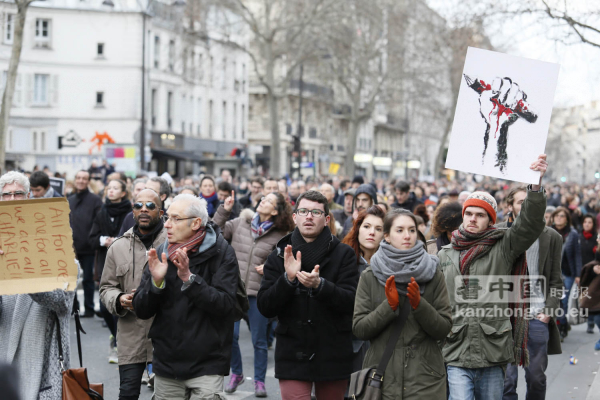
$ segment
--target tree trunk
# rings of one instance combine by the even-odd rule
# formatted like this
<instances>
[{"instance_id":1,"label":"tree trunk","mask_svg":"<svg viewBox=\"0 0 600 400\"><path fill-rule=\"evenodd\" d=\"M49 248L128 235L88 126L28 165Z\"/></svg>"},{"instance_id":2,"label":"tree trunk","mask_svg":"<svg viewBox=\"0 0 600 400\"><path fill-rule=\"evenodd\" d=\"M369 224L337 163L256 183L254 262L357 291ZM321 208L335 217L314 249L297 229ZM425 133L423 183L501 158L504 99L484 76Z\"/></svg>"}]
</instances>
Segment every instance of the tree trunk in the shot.
<instances>
[{"instance_id":1,"label":"tree trunk","mask_svg":"<svg viewBox=\"0 0 600 400\"><path fill-rule=\"evenodd\" d=\"M354 157L356 150L356 145L359 127L360 119L355 116L350 116L350 130L346 147L345 163L345 167L346 175L349 179L352 179L355 173L355 168Z\"/></svg>"},{"instance_id":2,"label":"tree trunk","mask_svg":"<svg viewBox=\"0 0 600 400\"><path fill-rule=\"evenodd\" d=\"M17 8L17 14L15 14L13 42L10 61L9 64L5 88L2 99L2 104L0 110L0 173L5 173L5 160L6 136L8 129L9 118L13 100L15 85L17 77L17 72L20 59L23 41L23 35L27 9L30 3L29 1L19 2L21 1L15 1Z\"/></svg>"},{"instance_id":3,"label":"tree trunk","mask_svg":"<svg viewBox=\"0 0 600 400\"><path fill-rule=\"evenodd\" d=\"M450 114L447 119L445 128L444 133L440 141L438 152L435 163L434 170L434 176L437 180L440 176L440 170L442 166L443 157L445 148L452 126L453 119L454 115ZM457 96L455 94L452 107L450 108L451 112L455 110L457 103Z\"/></svg>"},{"instance_id":4,"label":"tree trunk","mask_svg":"<svg viewBox=\"0 0 600 400\"><path fill-rule=\"evenodd\" d=\"M281 175L280 160L280 146L279 123L277 104L277 99L275 93L276 90L274 73L275 61L272 56L271 45L269 42L266 46L266 72L265 77L267 93L267 100L269 112L269 116L271 135L270 160L270 165L269 174L272 176L277 177Z\"/></svg>"}]
</instances>

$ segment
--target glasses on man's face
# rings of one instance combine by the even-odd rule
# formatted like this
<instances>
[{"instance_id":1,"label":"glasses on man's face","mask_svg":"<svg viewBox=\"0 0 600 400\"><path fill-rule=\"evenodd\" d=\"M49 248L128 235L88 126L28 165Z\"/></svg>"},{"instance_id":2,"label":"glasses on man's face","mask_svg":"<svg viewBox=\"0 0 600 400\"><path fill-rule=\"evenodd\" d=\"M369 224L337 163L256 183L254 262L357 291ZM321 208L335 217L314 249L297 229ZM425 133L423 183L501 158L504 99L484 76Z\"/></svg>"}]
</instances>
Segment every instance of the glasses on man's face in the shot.
<instances>
[{"instance_id":1,"label":"glasses on man's face","mask_svg":"<svg viewBox=\"0 0 600 400\"><path fill-rule=\"evenodd\" d=\"M133 208L136 210L141 210L144 206L150 211L156 210L157 206L154 202L136 202L133 204Z\"/></svg>"},{"instance_id":2,"label":"glasses on man's face","mask_svg":"<svg viewBox=\"0 0 600 400\"><path fill-rule=\"evenodd\" d=\"M296 214L304 217L308 215L310 213L314 218L318 218L324 215L325 214L323 210L313 209L314 210L309 210L305 208L301 208L296 210Z\"/></svg>"},{"instance_id":3,"label":"glasses on man's face","mask_svg":"<svg viewBox=\"0 0 600 400\"><path fill-rule=\"evenodd\" d=\"M169 221L172 223L176 224L183 220L187 220L199 218L200 217L187 217L167 216L163 216L163 222L166 223Z\"/></svg>"},{"instance_id":4,"label":"glasses on man's face","mask_svg":"<svg viewBox=\"0 0 600 400\"><path fill-rule=\"evenodd\" d=\"M11 199L19 200L24 199L26 195L26 192L22 191L17 191L15 192L2 192L1 195L3 200L13 200Z\"/></svg>"}]
</instances>

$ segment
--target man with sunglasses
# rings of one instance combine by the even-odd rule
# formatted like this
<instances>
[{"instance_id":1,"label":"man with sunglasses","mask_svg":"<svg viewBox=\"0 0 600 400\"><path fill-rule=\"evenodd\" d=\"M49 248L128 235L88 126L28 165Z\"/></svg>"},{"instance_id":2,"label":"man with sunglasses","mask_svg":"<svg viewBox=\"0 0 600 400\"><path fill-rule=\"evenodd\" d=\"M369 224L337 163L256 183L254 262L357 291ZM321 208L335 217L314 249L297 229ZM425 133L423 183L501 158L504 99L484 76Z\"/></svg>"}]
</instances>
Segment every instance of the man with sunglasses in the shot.
<instances>
[{"instance_id":1,"label":"man with sunglasses","mask_svg":"<svg viewBox=\"0 0 600 400\"><path fill-rule=\"evenodd\" d=\"M352 367L353 352L352 343L352 321L355 294L359 276L355 254L351 247L342 243L330 232L328 225L330 218L327 198L315 190L309 190L298 197L293 217L296 227L293 232L282 238L263 266L264 276L257 296L258 308L262 315L268 318L278 317L279 322L275 331L277 335L275 358L275 377L280 380L282 398L310 398L311 390L314 382L317 399L343 400Z\"/></svg>"},{"instance_id":2,"label":"man with sunglasses","mask_svg":"<svg viewBox=\"0 0 600 400\"><path fill-rule=\"evenodd\" d=\"M238 262L234 251L224 238L218 226L209 222L206 201L190 194L179 194L169 207L169 217L166 221L167 241L156 249L151 249L141 282L133 297L133 306L137 317L146 320L154 318L148 336L152 339L155 400L189 399L193 400L222 398L224 376L229 374L239 272Z\"/></svg>"},{"instance_id":3,"label":"man with sunglasses","mask_svg":"<svg viewBox=\"0 0 600 400\"><path fill-rule=\"evenodd\" d=\"M167 233L162 220L163 215L161 198L153 189L144 189L138 195L133 205L134 226L128 230L109 247L100 284L100 298L110 312L119 317L117 338L120 385L119 399L124 400L138 399L140 394L140 384L146 364L152 362L152 344L148 336L153 319L145 320L138 319L132 307L133 295L140 283L149 250L157 247L167 239Z\"/></svg>"}]
</instances>

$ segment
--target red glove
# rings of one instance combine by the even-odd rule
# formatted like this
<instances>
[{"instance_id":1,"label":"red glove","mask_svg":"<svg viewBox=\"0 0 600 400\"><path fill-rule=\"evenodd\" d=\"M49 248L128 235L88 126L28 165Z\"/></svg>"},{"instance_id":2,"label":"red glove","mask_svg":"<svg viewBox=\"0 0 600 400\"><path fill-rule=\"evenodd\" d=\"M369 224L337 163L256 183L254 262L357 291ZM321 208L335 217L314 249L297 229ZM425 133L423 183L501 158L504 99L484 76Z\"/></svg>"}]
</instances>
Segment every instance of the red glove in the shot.
<instances>
[{"instance_id":1,"label":"red glove","mask_svg":"<svg viewBox=\"0 0 600 400\"><path fill-rule=\"evenodd\" d=\"M421 297L418 283L415 281L414 277L411 277L411 281L408 285L407 290L407 296L413 309L415 309L416 310L420 302Z\"/></svg>"},{"instance_id":2,"label":"red glove","mask_svg":"<svg viewBox=\"0 0 600 400\"><path fill-rule=\"evenodd\" d=\"M394 312L398 308L399 304L399 295L397 289L396 290L395 277L390 275L386 282L385 289L386 297L391 308Z\"/></svg>"}]
</instances>

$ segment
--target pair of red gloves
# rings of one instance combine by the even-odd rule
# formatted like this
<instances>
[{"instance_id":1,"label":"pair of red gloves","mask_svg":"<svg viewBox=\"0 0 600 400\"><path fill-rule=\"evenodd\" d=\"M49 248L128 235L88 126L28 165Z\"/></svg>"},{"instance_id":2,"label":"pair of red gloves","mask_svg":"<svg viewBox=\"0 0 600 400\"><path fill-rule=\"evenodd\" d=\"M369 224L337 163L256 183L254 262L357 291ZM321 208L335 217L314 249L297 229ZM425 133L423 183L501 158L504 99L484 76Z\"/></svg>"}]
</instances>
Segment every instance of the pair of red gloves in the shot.
<instances>
[{"instance_id":1,"label":"pair of red gloves","mask_svg":"<svg viewBox=\"0 0 600 400\"><path fill-rule=\"evenodd\" d=\"M395 280L395 276L390 276L386 282L385 289L386 297L390 306L394 311L398 309L399 303L399 294L396 287ZM407 296L409 300L410 304L413 309L417 308L419 304L421 299L419 286L414 277L411 277L411 281L408 285L407 290Z\"/></svg>"}]
</instances>

